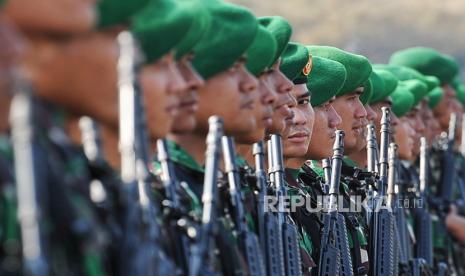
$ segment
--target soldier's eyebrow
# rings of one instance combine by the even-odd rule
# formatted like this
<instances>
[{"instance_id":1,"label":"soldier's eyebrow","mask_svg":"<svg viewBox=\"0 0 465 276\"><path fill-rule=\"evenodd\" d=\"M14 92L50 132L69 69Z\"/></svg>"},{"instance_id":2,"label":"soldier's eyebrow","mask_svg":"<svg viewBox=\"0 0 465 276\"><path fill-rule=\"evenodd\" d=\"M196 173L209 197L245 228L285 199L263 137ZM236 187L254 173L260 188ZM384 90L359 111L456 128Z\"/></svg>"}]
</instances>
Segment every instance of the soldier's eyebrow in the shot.
<instances>
[{"instance_id":1,"label":"soldier's eyebrow","mask_svg":"<svg viewBox=\"0 0 465 276\"><path fill-rule=\"evenodd\" d=\"M311 95L312 94L308 91L305 92L305 93L298 96L297 97L298 99L310 97Z\"/></svg>"}]
</instances>

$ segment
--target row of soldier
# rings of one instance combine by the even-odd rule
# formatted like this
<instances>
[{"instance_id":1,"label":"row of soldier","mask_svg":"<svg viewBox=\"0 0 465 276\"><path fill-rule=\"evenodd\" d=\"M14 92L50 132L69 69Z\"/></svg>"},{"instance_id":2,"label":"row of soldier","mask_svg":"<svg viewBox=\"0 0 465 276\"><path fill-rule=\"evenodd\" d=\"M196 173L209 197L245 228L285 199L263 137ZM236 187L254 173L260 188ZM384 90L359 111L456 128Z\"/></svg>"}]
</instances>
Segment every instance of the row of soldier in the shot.
<instances>
[{"instance_id":1,"label":"row of soldier","mask_svg":"<svg viewBox=\"0 0 465 276\"><path fill-rule=\"evenodd\" d=\"M27 0L0 0L0 51L1 141L0 270L2 275L203 275L207 274L251 275L465 275L461 258L465 241L463 203L465 199L465 143L456 143L462 139L465 87L457 80L458 66L454 58L422 46L394 52L388 64L371 64L366 57L328 46L304 45L291 41L292 28L286 19L278 16L256 17L245 8L218 0L146 0L128 1L106 0L41 0L33 5ZM326 195L330 203L317 212L300 205L294 210L285 209L285 199L308 201L312 207L319 207L318 197ZM371 202L360 210L341 211L357 197ZM276 211L267 207L276 199Z\"/></svg>"}]
</instances>

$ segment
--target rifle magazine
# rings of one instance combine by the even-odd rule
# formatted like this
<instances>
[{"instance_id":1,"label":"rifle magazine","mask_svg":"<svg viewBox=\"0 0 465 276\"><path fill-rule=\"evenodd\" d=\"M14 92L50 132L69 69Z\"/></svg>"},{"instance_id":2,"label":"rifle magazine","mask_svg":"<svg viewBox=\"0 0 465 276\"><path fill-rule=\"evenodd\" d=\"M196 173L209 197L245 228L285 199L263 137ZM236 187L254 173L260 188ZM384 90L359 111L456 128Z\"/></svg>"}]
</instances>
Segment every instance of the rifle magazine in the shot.
<instances>
[{"instance_id":1,"label":"rifle magazine","mask_svg":"<svg viewBox=\"0 0 465 276\"><path fill-rule=\"evenodd\" d=\"M340 251L341 259L341 266L339 275L354 275L353 271L352 260L350 249L348 242L348 230L347 232L345 217L341 214L337 213L337 223L335 223L336 239L336 245Z\"/></svg>"},{"instance_id":2,"label":"rifle magazine","mask_svg":"<svg viewBox=\"0 0 465 276\"><path fill-rule=\"evenodd\" d=\"M283 240L285 260L286 275L290 276L291 275L302 275L301 266L300 250L298 236L298 232L297 227L293 224L288 223L284 223L283 228Z\"/></svg>"}]
</instances>

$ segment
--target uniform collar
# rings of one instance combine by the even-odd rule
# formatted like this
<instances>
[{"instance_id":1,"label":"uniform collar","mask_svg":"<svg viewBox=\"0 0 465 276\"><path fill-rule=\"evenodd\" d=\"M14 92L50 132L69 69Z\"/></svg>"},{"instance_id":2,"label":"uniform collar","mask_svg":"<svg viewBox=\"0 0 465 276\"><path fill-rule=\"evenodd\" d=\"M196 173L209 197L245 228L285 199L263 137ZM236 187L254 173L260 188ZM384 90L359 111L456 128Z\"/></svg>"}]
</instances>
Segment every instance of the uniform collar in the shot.
<instances>
[{"instance_id":1,"label":"uniform collar","mask_svg":"<svg viewBox=\"0 0 465 276\"><path fill-rule=\"evenodd\" d=\"M236 154L236 165L239 167L245 168L246 167L251 167L246 160L242 157Z\"/></svg>"},{"instance_id":2,"label":"uniform collar","mask_svg":"<svg viewBox=\"0 0 465 276\"><path fill-rule=\"evenodd\" d=\"M170 159L174 162L178 163L195 171L199 172L204 173L205 171L204 167L197 162L188 152L175 142L171 140L167 139L167 141L168 151L170 155Z\"/></svg>"},{"instance_id":3,"label":"uniform collar","mask_svg":"<svg viewBox=\"0 0 465 276\"><path fill-rule=\"evenodd\" d=\"M344 156L343 161L346 165L352 167L357 167L358 169L359 165L356 162L347 156Z\"/></svg>"},{"instance_id":4,"label":"uniform collar","mask_svg":"<svg viewBox=\"0 0 465 276\"><path fill-rule=\"evenodd\" d=\"M319 165L317 160L310 160L310 167L318 176L323 178L324 180L324 172L323 168Z\"/></svg>"},{"instance_id":5,"label":"uniform collar","mask_svg":"<svg viewBox=\"0 0 465 276\"><path fill-rule=\"evenodd\" d=\"M13 151L10 138L6 135L0 135L0 154L2 155L9 160L12 160L13 158Z\"/></svg>"},{"instance_id":6,"label":"uniform collar","mask_svg":"<svg viewBox=\"0 0 465 276\"><path fill-rule=\"evenodd\" d=\"M301 171L302 170L298 169L286 168L286 172L295 180L299 179L298 178L298 176Z\"/></svg>"}]
</instances>

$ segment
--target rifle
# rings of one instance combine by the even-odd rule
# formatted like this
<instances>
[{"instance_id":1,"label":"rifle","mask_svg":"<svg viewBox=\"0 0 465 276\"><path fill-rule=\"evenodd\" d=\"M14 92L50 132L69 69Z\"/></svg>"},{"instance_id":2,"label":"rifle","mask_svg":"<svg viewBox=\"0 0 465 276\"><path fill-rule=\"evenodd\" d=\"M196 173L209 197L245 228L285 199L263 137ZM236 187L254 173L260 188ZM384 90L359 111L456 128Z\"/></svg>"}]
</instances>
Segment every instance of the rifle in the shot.
<instances>
[{"instance_id":1,"label":"rifle","mask_svg":"<svg viewBox=\"0 0 465 276\"><path fill-rule=\"evenodd\" d=\"M427 189L426 187L428 182L427 175L428 168L427 153L427 142L425 137L421 137L420 144L420 172L419 176L420 184L419 195L420 193L420 199L423 203L423 208L417 208L415 218L415 222L416 228L415 235L417 239L416 250L416 257L424 259L427 264L433 264L433 259L432 226L431 217L428 211L427 196Z\"/></svg>"},{"instance_id":2,"label":"rifle","mask_svg":"<svg viewBox=\"0 0 465 276\"><path fill-rule=\"evenodd\" d=\"M418 208L417 211L416 223L415 224L417 227L416 231L417 243L416 254L418 258L422 258L429 264L433 264L433 241L432 230L431 217L428 211L427 193L426 186L428 182L427 175L428 168L427 153L427 143L425 137L421 137L420 144L421 142L420 151L420 198L424 204L422 208Z\"/></svg>"},{"instance_id":3,"label":"rifle","mask_svg":"<svg viewBox=\"0 0 465 276\"><path fill-rule=\"evenodd\" d=\"M119 147L121 155L121 175L123 183L124 204L126 209L123 223L124 237L122 242L121 259L122 270L124 275L163 275L172 274L176 267L171 260L167 258L159 245L161 230L155 219L161 215L159 211L153 203L149 195L149 185L151 181L147 166L149 162L145 120L141 92L135 81L137 68L140 62L140 58L135 40L130 32L124 31L118 35L117 39L120 49L120 56L118 61L119 111L120 116L119 120L120 142Z\"/></svg>"},{"instance_id":4,"label":"rifle","mask_svg":"<svg viewBox=\"0 0 465 276\"><path fill-rule=\"evenodd\" d=\"M249 269L250 275L265 275L266 273L263 256L262 256L258 239L255 233L249 231L245 215L243 203L242 201L243 197L240 184L239 176L236 165L236 153L233 138L225 136L223 136L222 141L223 154L225 169L228 179L230 200L233 209L231 210L234 216L234 220L240 247L246 259Z\"/></svg>"},{"instance_id":5,"label":"rifle","mask_svg":"<svg viewBox=\"0 0 465 276\"><path fill-rule=\"evenodd\" d=\"M79 119L79 127L81 131L81 135L83 148L85 154L88 160L92 163L99 163L103 162L104 158L103 157L102 148L99 129L97 124L91 117L84 116Z\"/></svg>"},{"instance_id":6,"label":"rifle","mask_svg":"<svg viewBox=\"0 0 465 276\"><path fill-rule=\"evenodd\" d=\"M38 191L43 190L46 184L38 177L40 170L38 167L40 161L37 155L37 143L35 137L35 130L33 122L33 113L34 107L32 91L27 83L18 79L15 89L16 89L11 105L10 112L10 120L14 157L15 176L18 202L18 218L21 230L23 265L23 273L26 275L49 275L49 267L45 250L44 249L48 243L47 237L44 235L41 222L41 218L44 210L40 207Z\"/></svg>"},{"instance_id":7,"label":"rifle","mask_svg":"<svg viewBox=\"0 0 465 276\"><path fill-rule=\"evenodd\" d=\"M209 132L207 138L207 144L205 168L204 187L202 198L203 206L202 223L198 238L192 247L191 254L189 261L189 275L192 276L205 275L209 268L204 266L206 260L211 260L209 254L214 254L214 241L216 236L218 188L217 184L218 180L218 172L221 150L220 145L223 134L223 124L222 119L216 116L209 117Z\"/></svg>"},{"instance_id":8,"label":"rifle","mask_svg":"<svg viewBox=\"0 0 465 276\"><path fill-rule=\"evenodd\" d=\"M375 126L372 124L368 124L367 127L366 137L367 145L367 171L372 174L371 178L368 182L367 197L369 200L371 208L373 208L374 204L374 200L376 192L376 188L375 186L379 171L378 148L376 140L375 131ZM366 212L366 216L367 224L369 224L371 219L372 212L369 207Z\"/></svg>"},{"instance_id":9,"label":"rifle","mask_svg":"<svg viewBox=\"0 0 465 276\"><path fill-rule=\"evenodd\" d=\"M274 185L275 193L278 199L278 210L277 214L279 229L279 233L281 233L283 242L283 247L284 264L286 275L302 275L299 242L299 236L297 227L288 213L285 212L283 200L287 195L284 179L284 170L282 150L282 141L280 136L276 134L273 134L268 145L270 146L269 151L269 156L271 156L270 177Z\"/></svg>"},{"instance_id":10,"label":"rifle","mask_svg":"<svg viewBox=\"0 0 465 276\"><path fill-rule=\"evenodd\" d=\"M401 237L405 238L406 232L401 230L405 230L405 219L403 210L397 208L397 195L395 189L397 178L397 152L398 146L394 143L390 143L388 153L388 158L389 170L388 174L387 201L387 205L392 212L395 217L397 223L393 223L394 233L393 247L394 271L394 275L399 275L399 269L401 264L408 265L408 259L406 259L406 247L405 249L406 242L402 241Z\"/></svg>"},{"instance_id":11,"label":"rifle","mask_svg":"<svg viewBox=\"0 0 465 276\"><path fill-rule=\"evenodd\" d=\"M382 107L381 132L380 159L378 189L378 195L374 200L376 208L371 217L370 234L371 247L370 248L370 268L372 275L393 275L397 264L394 263L394 219L392 213L388 211L384 198L386 194L388 173L388 148L390 137L390 110L386 107Z\"/></svg>"},{"instance_id":12,"label":"rifle","mask_svg":"<svg viewBox=\"0 0 465 276\"><path fill-rule=\"evenodd\" d=\"M368 124L367 127L367 133L366 137L367 143L367 169L369 172L378 173L378 146L376 141L375 130L375 126L372 124Z\"/></svg>"},{"instance_id":13,"label":"rifle","mask_svg":"<svg viewBox=\"0 0 465 276\"><path fill-rule=\"evenodd\" d=\"M330 158L324 158L322 161L322 167L324 172L325 182L323 186L323 192L326 196L329 192L331 176L331 162Z\"/></svg>"},{"instance_id":14,"label":"rifle","mask_svg":"<svg viewBox=\"0 0 465 276\"><path fill-rule=\"evenodd\" d=\"M448 133L443 136L447 136L443 144L442 166L440 183L440 187L436 198L433 198L431 202L439 217L444 219L448 212L452 199L453 182L456 178L455 163L453 150L455 137L457 119L455 113L452 113L450 117ZM449 260L440 260L437 265L437 271L438 275L448 275L452 269L446 262ZM450 245L450 241L448 237L446 240L446 245L444 249L444 253L447 257L447 252ZM444 223L440 223L440 231L446 233L447 229Z\"/></svg>"},{"instance_id":15,"label":"rifle","mask_svg":"<svg viewBox=\"0 0 465 276\"><path fill-rule=\"evenodd\" d=\"M190 224L187 215L187 210L182 206L179 194L180 186L175 174L173 166L168 149L167 143L165 139L159 139L157 142L157 154L161 167L161 178L165 192L166 200L163 201L163 204L166 208L165 218L170 229L168 235L170 235L171 246L176 263L186 274L188 270L189 250L189 242L186 231Z\"/></svg>"},{"instance_id":16,"label":"rifle","mask_svg":"<svg viewBox=\"0 0 465 276\"><path fill-rule=\"evenodd\" d=\"M329 167L329 160L324 158L325 176L325 181L329 187L328 193L325 194L329 196L329 201L328 212L323 214L323 220L324 224L320 247L319 271L319 275L353 275L353 271L350 250L347 241L347 233L344 217L338 213L338 200L340 180L340 172L341 170L344 146L343 142L344 136L344 132L339 130L336 134L333 150L332 165Z\"/></svg>"},{"instance_id":17,"label":"rifle","mask_svg":"<svg viewBox=\"0 0 465 276\"><path fill-rule=\"evenodd\" d=\"M456 127L456 123L457 119L455 113L452 113L450 119L449 126L448 139L445 147L442 161L443 165L441 180L440 196L445 205L444 211L448 210L448 207L452 200L453 192L453 184L455 180L456 176L454 154L454 146Z\"/></svg>"},{"instance_id":18,"label":"rifle","mask_svg":"<svg viewBox=\"0 0 465 276\"><path fill-rule=\"evenodd\" d=\"M257 195L257 211L259 240L262 248L262 251L265 256L267 275L271 276L276 275L284 275L284 263L280 262L283 260L282 244L281 235L277 234L279 230L279 224L276 216L273 212L264 212L265 197L268 193L267 184L267 180L264 162L264 146L262 141L261 141L253 145L253 153L255 160L255 173L257 180L257 187L259 187L259 192Z\"/></svg>"}]
</instances>

